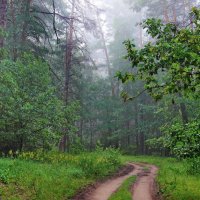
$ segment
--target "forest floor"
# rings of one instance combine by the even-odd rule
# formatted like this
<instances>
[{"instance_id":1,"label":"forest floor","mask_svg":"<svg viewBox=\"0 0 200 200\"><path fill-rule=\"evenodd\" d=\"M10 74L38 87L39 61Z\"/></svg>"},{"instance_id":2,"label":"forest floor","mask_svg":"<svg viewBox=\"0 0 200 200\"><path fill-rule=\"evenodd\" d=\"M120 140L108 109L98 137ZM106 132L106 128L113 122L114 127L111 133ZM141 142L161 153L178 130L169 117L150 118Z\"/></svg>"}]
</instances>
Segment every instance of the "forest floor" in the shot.
<instances>
[{"instance_id":1,"label":"forest floor","mask_svg":"<svg viewBox=\"0 0 200 200\"><path fill-rule=\"evenodd\" d=\"M108 200L112 199L120 200L125 199L125 197L125 196L118 194L118 190L122 187L123 183L131 177L134 176L136 177L136 181L131 184L129 188L124 188L124 190L128 189L131 194L130 200L132 199L143 200L154 200L158 199L157 194L158 189L156 185L155 179L158 168L156 166L143 163L130 163L125 167L129 166L133 168L132 169L131 172L127 171L127 174L121 174L121 176L110 178L110 179L102 183L99 183L92 187L87 188L86 190L77 195L74 199L75 200ZM112 196L117 196L114 198L112 198Z\"/></svg>"}]
</instances>

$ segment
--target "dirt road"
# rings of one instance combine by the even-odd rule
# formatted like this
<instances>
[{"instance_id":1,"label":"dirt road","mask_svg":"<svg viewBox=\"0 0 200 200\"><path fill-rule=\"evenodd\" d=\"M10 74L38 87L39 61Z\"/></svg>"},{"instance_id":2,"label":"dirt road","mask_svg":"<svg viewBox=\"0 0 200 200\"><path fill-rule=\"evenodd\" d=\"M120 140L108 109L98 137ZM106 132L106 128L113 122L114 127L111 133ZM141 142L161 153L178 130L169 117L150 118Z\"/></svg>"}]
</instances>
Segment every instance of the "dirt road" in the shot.
<instances>
[{"instance_id":1,"label":"dirt road","mask_svg":"<svg viewBox=\"0 0 200 200\"><path fill-rule=\"evenodd\" d=\"M128 163L130 164L127 164L132 166L132 170L128 173L125 175L118 177L112 178L102 183L97 185L96 187L91 190L87 191L78 197L77 197L73 200L108 200L108 199L121 185L126 179L134 175L137 176L137 180L132 189L133 193L133 200L156 200L156 189L155 180L157 169L156 167L151 165L145 164L140 164Z\"/></svg>"},{"instance_id":2,"label":"dirt road","mask_svg":"<svg viewBox=\"0 0 200 200\"><path fill-rule=\"evenodd\" d=\"M156 200L157 198L156 199L157 188L155 182L156 173L158 169L155 166L145 165L141 173L139 175L138 173L138 178L136 182L133 186L133 200Z\"/></svg>"}]
</instances>

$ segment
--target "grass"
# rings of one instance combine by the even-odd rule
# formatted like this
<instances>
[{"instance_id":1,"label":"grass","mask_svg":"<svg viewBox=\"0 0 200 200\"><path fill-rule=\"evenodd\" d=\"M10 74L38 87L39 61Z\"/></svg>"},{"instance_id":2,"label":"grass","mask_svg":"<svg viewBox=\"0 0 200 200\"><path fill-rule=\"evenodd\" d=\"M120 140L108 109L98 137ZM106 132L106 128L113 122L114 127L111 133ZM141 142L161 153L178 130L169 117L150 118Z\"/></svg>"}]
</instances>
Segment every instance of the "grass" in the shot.
<instances>
[{"instance_id":1,"label":"grass","mask_svg":"<svg viewBox=\"0 0 200 200\"><path fill-rule=\"evenodd\" d=\"M120 156L118 152L111 150L99 151L91 153L85 153L78 155L61 154L55 153L50 153L43 155L40 153L25 153L20 158L16 159L0 158L0 198L8 200L68 200L77 193L77 191L89 184L109 175L116 171L122 163L131 162L144 162L154 164L159 167L157 181L160 187L160 190L165 200L200 200L200 175L189 175L187 172L187 163L183 161L179 161L173 158L148 157ZM130 185L134 181L134 177L132 180L128 179L118 191L112 196L110 200L116 200L124 199L128 200L130 197Z\"/></svg>"},{"instance_id":2,"label":"grass","mask_svg":"<svg viewBox=\"0 0 200 200\"><path fill-rule=\"evenodd\" d=\"M11 200L30 199L49 199L49 200L66 198L74 194L74 192L84 185L89 183L93 181L93 179L86 178L82 175L82 171L72 167L67 168L63 166L54 165L18 160L1 159L0 161L1 177L4 173L7 178L2 181L4 184L1 185L1 190L0 192L3 199Z\"/></svg>"},{"instance_id":3,"label":"grass","mask_svg":"<svg viewBox=\"0 0 200 200\"><path fill-rule=\"evenodd\" d=\"M131 177L124 181L124 182L121 187L117 190L117 192L112 195L109 199L110 200L132 200L132 196L131 187L134 183L136 179L136 176L133 176Z\"/></svg>"},{"instance_id":4,"label":"grass","mask_svg":"<svg viewBox=\"0 0 200 200\"><path fill-rule=\"evenodd\" d=\"M86 153L76 156L69 155L65 154L56 154L58 155L52 154L46 155L45 161L41 161L42 156L37 156L38 161L34 160L30 160L28 155L23 155L23 159L12 159L4 158L0 159L0 198L8 200L65 200L69 199L76 194L79 190L87 185L92 183L116 171L116 170L121 164L119 161L119 157L117 157L117 153L109 151L96 152L92 153ZM58 156L62 157L65 162L57 162Z\"/></svg>"},{"instance_id":5,"label":"grass","mask_svg":"<svg viewBox=\"0 0 200 200\"><path fill-rule=\"evenodd\" d=\"M148 163L153 164L159 167L159 173L158 171L157 181L160 187L160 190L165 200L200 200L200 176L196 175L195 176L191 175L188 175L187 170L187 165L188 164L183 161L178 161L177 159L173 158L148 157L144 157L140 156L136 157L132 156L122 156L123 162L131 161L132 162L144 162Z\"/></svg>"},{"instance_id":6,"label":"grass","mask_svg":"<svg viewBox=\"0 0 200 200\"><path fill-rule=\"evenodd\" d=\"M151 169L149 167L145 166L144 168L143 166L143 171L146 172L147 172Z\"/></svg>"}]
</instances>

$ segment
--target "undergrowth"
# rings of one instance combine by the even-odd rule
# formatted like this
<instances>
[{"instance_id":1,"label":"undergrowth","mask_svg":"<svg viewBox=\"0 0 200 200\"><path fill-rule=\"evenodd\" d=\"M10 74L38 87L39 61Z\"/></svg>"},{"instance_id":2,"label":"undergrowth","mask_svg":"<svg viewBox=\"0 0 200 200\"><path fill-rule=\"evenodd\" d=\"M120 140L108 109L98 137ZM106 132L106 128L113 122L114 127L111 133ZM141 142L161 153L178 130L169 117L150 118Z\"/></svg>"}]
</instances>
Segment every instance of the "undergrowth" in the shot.
<instances>
[{"instance_id":1,"label":"undergrowth","mask_svg":"<svg viewBox=\"0 0 200 200\"><path fill-rule=\"evenodd\" d=\"M40 152L30 153L32 152L23 153L18 159L4 158L0 159L0 198L8 200L53 200L70 199L79 190L89 184L94 182L98 179L100 179L114 172L119 168L121 164L118 151L110 149L103 151L102 149L92 153L85 153L78 155L74 155L62 154L55 152L44 153Z\"/></svg>"}]
</instances>

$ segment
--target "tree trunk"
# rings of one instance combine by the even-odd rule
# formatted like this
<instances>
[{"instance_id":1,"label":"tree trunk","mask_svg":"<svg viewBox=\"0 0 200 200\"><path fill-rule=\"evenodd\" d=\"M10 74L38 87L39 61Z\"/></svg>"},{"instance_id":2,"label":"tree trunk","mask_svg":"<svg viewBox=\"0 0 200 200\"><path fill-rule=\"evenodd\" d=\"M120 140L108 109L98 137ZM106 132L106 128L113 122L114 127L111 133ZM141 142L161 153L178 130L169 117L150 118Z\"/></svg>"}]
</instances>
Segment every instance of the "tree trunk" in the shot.
<instances>
[{"instance_id":1,"label":"tree trunk","mask_svg":"<svg viewBox=\"0 0 200 200\"><path fill-rule=\"evenodd\" d=\"M173 6L173 21L176 25L177 21L177 16L175 4Z\"/></svg>"},{"instance_id":2,"label":"tree trunk","mask_svg":"<svg viewBox=\"0 0 200 200\"><path fill-rule=\"evenodd\" d=\"M143 28L141 24L139 27L139 37L140 35L139 39L140 43L140 48L144 47L143 46ZM140 16L140 23L142 23L142 17L143 19L142 15L142 11L141 9Z\"/></svg>"},{"instance_id":3,"label":"tree trunk","mask_svg":"<svg viewBox=\"0 0 200 200\"><path fill-rule=\"evenodd\" d=\"M143 130L140 130L139 135L139 139L140 149L139 147L140 151L140 154L143 154L141 155L145 154L145 134ZM145 115L144 110L143 111L141 107L139 111L140 115L139 116L140 124L142 121L143 123L145 119ZM142 105L146 105L147 104L146 100L147 102L147 98L146 95L145 95L141 96L140 104L141 103Z\"/></svg>"},{"instance_id":4,"label":"tree trunk","mask_svg":"<svg viewBox=\"0 0 200 200\"><path fill-rule=\"evenodd\" d=\"M164 13L163 11L164 15L164 21L165 23L169 23L170 19L169 21L169 15L168 6L166 1L164 1Z\"/></svg>"},{"instance_id":5,"label":"tree trunk","mask_svg":"<svg viewBox=\"0 0 200 200\"><path fill-rule=\"evenodd\" d=\"M80 124L79 137L82 144L83 138L83 127L84 123L83 119L81 119Z\"/></svg>"},{"instance_id":6,"label":"tree trunk","mask_svg":"<svg viewBox=\"0 0 200 200\"><path fill-rule=\"evenodd\" d=\"M21 152L23 151L24 141L23 136L24 135L20 136L19 149L20 153Z\"/></svg>"},{"instance_id":7,"label":"tree trunk","mask_svg":"<svg viewBox=\"0 0 200 200\"><path fill-rule=\"evenodd\" d=\"M11 37L13 37L12 52L12 57L15 62L17 58L17 49L15 45L15 43L17 40L16 25L15 9L14 4L14 0L11 0L10 3L10 10L11 20L12 26L13 32L12 30L13 34L12 32L13 36Z\"/></svg>"},{"instance_id":8,"label":"tree trunk","mask_svg":"<svg viewBox=\"0 0 200 200\"><path fill-rule=\"evenodd\" d=\"M90 121L90 151L92 151L93 147L93 123L91 119Z\"/></svg>"},{"instance_id":9,"label":"tree trunk","mask_svg":"<svg viewBox=\"0 0 200 200\"><path fill-rule=\"evenodd\" d=\"M183 124L187 124L189 120L188 121L188 116L187 109L185 103L180 103L180 109L182 118Z\"/></svg>"},{"instance_id":10,"label":"tree trunk","mask_svg":"<svg viewBox=\"0 0 200 200\"><path fill-rule=\"evenodd\" d=\"M69 136L66 134L61 138L59 145L59 151L64 152L66 152L68 150L69 152ZM66 132L66 130L64 131Z\"/></svg>"},{"instance_id":11,"label":"tree trunk","mask_svg":"<svg viewBox=\"0 0 200 200\"><path fill-rule=\"evenodd\" d=\"M72 1L71 19L69 23L69 34L67 30L66 31L66 49L65 53L64 70L64 74L65 78L64 85L64 101L66 105L68 104L69 96L69 92L70 76L71 70L72 56L73 46L74 20L75 2L75 0ZM59 146L59 148L61 151L65 151L68 149L69 151L70 139L67 132L69 131L65 128L64 129L64 135L61 139Z\"/></svg>"},{"instance_id":12,"label":"tree trunk","mask_svg":"<svg viewBox=\"0 0 200 200\"><path fill-rule=\"evenodd\" d=\"M28 34L28 28L30 15L30 11L32 0L24 0L21 6L21 11L24 18L24 20L22 25L21 40L21 44L23 50L25 48Z\"/></svg>"},{"instance_id":13,"label":"tree trunk","mask_svg":"<svg viewBox=\"0 0 200 200\"><path fill-rule=\"evenodd\" d=\"M126 124L126 128L128 132L127 139L127 146L131 145L130 144L130 121L128 120Z\"/></svg>"},{"instance_id":14,"label":"tree trunk","mask_svg":"<svg viewBox=\"0 0 200 200\"><path fill-rule=\"evenodd\" d=\"M187 25L186 24L187 11L186 8L187 4L186 6L186 0L183 0L184 11L183 20L183 26Z\"/></svg>"},{"instance_id":15,"label":"tree trunk","mask_svg":"<svg viewBox=\"0 0 200 200\"><path fill-rule=\"evenodd\" d=\"M69 34L66 30L66 46L65 57L64 68L65 76L64 93L64 100L67 105L69 98L69 90L70 78L71 68L72 60L73 44L74 26L74 18L75 4L75 0L73 0L72 3L71 19L69 23Z\"/></svg>"},{"instance_id":16,"label":"tree trunk","mask_svg":"<svg viewBox=\"0 0 200 200\"><path fill-rule=\"evenodd\" d=\"M140 138L139 136L140 140L140 143L139 141L140 145L140 154L142 154L142 156L145 152L145 139L144 132L142 131L140 131ZM143 116L144 118L143 113L141 113L140 118L141 122L142 121L144 120Z\"/></svg>"},{"instance_id":17,"label":"tree trunk","mask_svg":"<svg viewBox=\"0 0 200 200\"><path fill-rule=\"evenodd\" d=\"M135 133L136 147L137 154L139 154L139 140L138 125L138 106L137 99L134 106L135 106L135 131L136 129Z\"/></svg>"},{"instance_id":18,"label":"tree trunk","mask_svg":"<svg viewBox=\"0 0 200 200\"><path fill-rule=\"evenodd\" d=\"M194 29L193 17L190 17L190 25L191 29ZM191 10L193 6L193 5L190 0L188 0L188 8L190 12Z\"/></svg>"},{"instance_id":19,"label":"tree trunk","mask_svg":"<svg viewBox=\"0 0 200 200\"><path fill-rule=\"evenodd\" d=\"M115 87L112 75L111 65L109 56L108 49L107 47L105 38L101 23L100 20L99 13L97 10L97 18L100 34L101 34L101 38L103 43L103 49L105 54L107 67L108 71L108 74L111 81L110 80L111 84L111 88L112 96L115 96Z\"/></svg>"},{"instance_id":20,"label":"tree trunk","mask_svg":"<svg viewBox=\"0 0 200 200\"><path fill-rule=\"evenodd\" d=\"M7 16L7 2L8 4L7 0L0 0L0 28L4 31L6 27L6 23L7 19L6 14ZM0 47L1 49L4 45L4 37L2 36L0 36Z\"/></svg>"},{"instance_id":21,"label":"tree trunk","mask_svg":"<svg viewBox=\"0 0 200 200\"><path fill-rule=\"evenodd\" d=\"M187 124L189 121L188 117L187 108L184 102L181 102L180 105L180 110L183 124ZM182 98L182 94L179 93L178 95L181 99Z\"/></svg>"}]
</instances>

